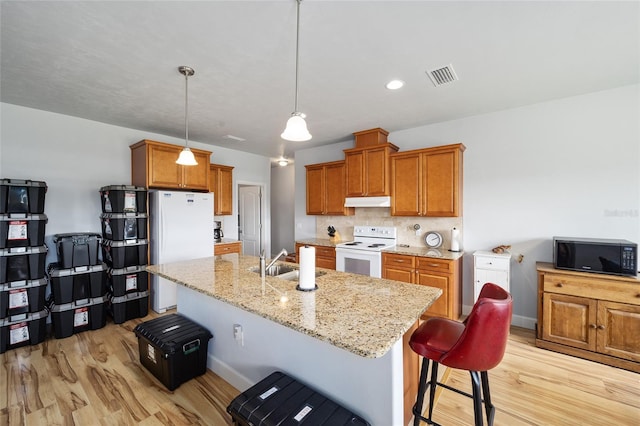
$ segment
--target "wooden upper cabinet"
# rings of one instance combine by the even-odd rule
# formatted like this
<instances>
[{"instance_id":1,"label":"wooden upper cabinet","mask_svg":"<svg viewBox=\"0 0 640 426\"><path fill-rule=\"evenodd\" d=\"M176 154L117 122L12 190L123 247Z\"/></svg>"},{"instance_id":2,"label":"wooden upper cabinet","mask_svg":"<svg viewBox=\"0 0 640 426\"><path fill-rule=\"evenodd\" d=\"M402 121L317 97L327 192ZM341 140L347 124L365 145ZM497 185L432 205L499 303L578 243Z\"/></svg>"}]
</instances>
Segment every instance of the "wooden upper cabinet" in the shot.
<instances>
[{"instance_id":1,"label":"wooden upper cabinet","mask_svg":"<svg viewBox=\"0 0 640 426\"><path fill-rule=\"evenodd\" d=\"M390 176L389 159L390 154L398 151L398 147L390 143L386 143L364 148L356 148L344 150L346 167L346 197L373 196L385 196L390 195Z\"/></svg>"},{"instance_id":2,"label":"wooden upper cabinet","mask_svg":"<svg viewBox=\"0 0 640 426\"><path fill-rule=\"evenodd\" d=\"M209 159L212 152L196 149L191 149L199 165L193 166L182 166L175 163L183 147L166 143L148 140L143 140L131 146L132 184L148 188L189 190L209 192Z\"/></svg>"},{"instance_id":3,"label":"wooden upper cabinet","mask_svg":"<svg viewBox=\"0 0 640 426\"><path fill-rule=\"evenodd\" d=\"M344 207L345 199L345 161L334 162L306 165L306 206L308 215L352 215L355 209Z\"/></svg>"},{"instance_id":4,"label":"wooden upper cabinet","mask_svg":"<svg viewBox=\"0 0 640 426\"><path fill-rule=\"evenodd\" d=\"M233 210L233 199L232 195L233 191L232 181L233 175L233 167L224 165L210 164L210 178L209 191L214 193L214 215L231 215Z\"/></svg>"},{"instance_id":5,"label":"wooden upper cabinet","mask_svg":"<svg viewBox=\"0 0 640 426\"><path fill-rule=\"evenodd\" d=\"M392 197L391 214L395 216L457 217L462 215L462 191L463 161L462 154L465 148L461 143L444 146L408 151L394 154L390 156L391 168L391 193Z\"/></svg>"}]
</instances>

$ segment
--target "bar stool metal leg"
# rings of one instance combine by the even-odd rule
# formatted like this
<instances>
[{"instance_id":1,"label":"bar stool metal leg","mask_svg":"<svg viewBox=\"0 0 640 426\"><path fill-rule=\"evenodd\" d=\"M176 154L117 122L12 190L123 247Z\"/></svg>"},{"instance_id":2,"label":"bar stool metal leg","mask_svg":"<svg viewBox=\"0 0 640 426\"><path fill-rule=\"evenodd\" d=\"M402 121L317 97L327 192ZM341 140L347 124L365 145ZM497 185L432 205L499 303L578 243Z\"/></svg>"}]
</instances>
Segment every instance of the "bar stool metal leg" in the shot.
<instances>
[{"instance_id":1,"label":"bar stool metal leg","mask_svg":"<svg viewBox=\"0 0 640 426\"><path fill-rule=\"evenodd\" d=\"M422 409L424 397L426 391L427 383L426 379L429 366L429 358L423 358L421 369L419 385L417 399L412 411L414 415L414 426L419 426L422 415Z\"/></svg>"},{"instance_id":2,"label":"bar stool metal leg","mask_svg":"<svg viewBox=\"0 0 640 426\"><path fill-rule=\"evenodd\" d=\"M472 382L472 395L474 407L474 412L475 426L483 426L482 400L481 387L481 380L479 372L475 371L470 371L471 378Z\"/></svg>"},{"instance_id":3,"label":"bar stool metal leg","mask_svg":"<svg viewBox=\"0 0 640 426\"><path fill-rule=\"evenodd\" d=\"M430 392L428 418L431 422L433 412L435 396L436 388L438 384L437 382L438 366L438 362L432 360L431 373Z\"/></svg>"},{"instance_id":4,"label":"bar stool metal leg","mask_svg":"<svg viewBox=\"0 0 640 426\"><path fill-rule=\"evenodd\" d=\"M480 373L481 375L483 394L483 398L485 406L486 413L488 426L493 426L493 423L495 415L495 408L491 401L490 391L488 378L488 374L487 370Z\"/></svg>"}]
</instances>

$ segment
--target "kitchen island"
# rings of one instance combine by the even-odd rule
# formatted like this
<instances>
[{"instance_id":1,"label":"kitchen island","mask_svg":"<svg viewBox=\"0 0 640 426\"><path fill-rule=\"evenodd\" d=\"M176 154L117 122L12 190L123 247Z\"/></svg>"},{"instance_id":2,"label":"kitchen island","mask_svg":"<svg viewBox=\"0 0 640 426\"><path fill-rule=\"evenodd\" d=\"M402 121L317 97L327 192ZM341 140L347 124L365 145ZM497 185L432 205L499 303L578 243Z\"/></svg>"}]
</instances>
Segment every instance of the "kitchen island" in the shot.
<instances>
[{"instance_id":1,"label":"kitchen island","mask_svg":"<svg viewBox=\"0 0 640 426\"><path fill-rule=\"evenodd\" d=\"M373 425L403 425L403 336L416 322L421 315L441 295L439 289L317 268L317 290L310 292L296 291L296 282L272 277L261 278L253 269L258 266L258 258L233 254L147 267L148 271L178 283L177 311L211 330L214 336L209 345L207 366L238 389L244 390L276 370L284 371L325 394L366 419Z\"/></svg>"}]
</instances>

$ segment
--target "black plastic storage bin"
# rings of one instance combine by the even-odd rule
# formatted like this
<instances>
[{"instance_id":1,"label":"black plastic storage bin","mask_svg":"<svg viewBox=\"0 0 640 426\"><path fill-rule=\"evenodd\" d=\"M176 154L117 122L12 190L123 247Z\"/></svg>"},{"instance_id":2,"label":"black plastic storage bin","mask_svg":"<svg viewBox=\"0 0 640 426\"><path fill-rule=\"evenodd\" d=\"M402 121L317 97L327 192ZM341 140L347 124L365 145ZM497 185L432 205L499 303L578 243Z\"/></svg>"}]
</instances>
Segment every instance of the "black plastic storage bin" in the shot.
<instances>
[{"instance_id":1,"label":"black plastic storage bin","mask_svg":"<svg viewBox=\"0 0 640 426\"><path fill-rule=\"evenodd\" d=\"M115 269L119 269L139 265L144 265L148 263L148 240L144 239L142 240L114 241L112 240L103 240L102 245L103 259L108 266Z\"/></svg>"},{"instance_id":2,"label":"black plastic storage bin","mask_svg":"<svg viewBox=\"0 0 640 426\"><path fill-rule=\"evenodd\" d=\"M59 265L64 269L83 266L91 266L101 264L98 255L101 238L100 234L94 233L67 233L63 234L54 234L53 241L56 246Z\"/></svg>"},{"instance_id":3,"label":"black plastic storage bin","mask_svg":"<svg viewBox=\"0 0 640 426\"><path fill-rule=\"evenodd\" d=\"M143 291L145 292L130 293L123 296L111 298L109 311L115 324L120 324L132 319L146 317L148 313L149 295L149 291Z\"/></svg>"},{"instance_id":4,"label":"black plastic storage bin","mask_svg":"<svg viewBox=\"0 0 640 426\"><path fill-rule=\"evenodd\" d=\"M227 409L235 425L250 426L257 425L272 426L284 424L307 424L332 426L349 425L370 425L365 420L293 378L281 372L276 371L232 400Z\"/></svg>"},{"instance_id":5,"label":"black plastic storage bin","mask_svg":"<svg viewBox=\"0 0 640 426\"><path fill-rule=\"evenodd\" d=\"M107 266L103 263L96 265L62 269L58 263L53 263L48 266L47 270L51 284L51 293L53 301L56 305L61 305L84 299L95 298L101 297L107 294Z\"/></svg>"},{"instance_id":6,"label":"black plastic storage bin","mask_svg":"<svg viewBox=\"0 0 640 426\"><path fill-rule=\"evenodd\" d=\"M100 188L101 204L103 213L147 213L147 189L143 187L123 185L111 185Z\"/></svg>"},{"instance_id":7,"label":"black plastic storage bin","mask_svg":"<svg viewBox=\"0 0 640 426\"><path fill-rule=\"evenodd\" d=\"M0 179L0 214L14 213L33 214L44 214L45 195L47 190L47 186L45 182L39 181L11 179Z\"/></svg>"},{"instance_id":8,"label":"black plastic storage bin","mask_svg":"<svg viewBox=\"0 0 640 426\"><path fill-rule=\"evenodd\" d=\"M65 338L77 333L88 330L98 330L106 325L108 295L105 296L61 305L50 304L49 309L55 338Z\"/></svg>"},{"instance_id":9,"label":"black plastic storage bin","mask_svg":"<svg viewBox=\"0 0 640 426\"><path fill-rule=\"evenodd\" d=\"M0 319L0 354L7 350L29 345L35 345L43 342L46 336L46 319L48 315L47 311L43 310L38 312L4 319Z\"/></svg>"},{"instance_id":10,"label":"black plastic storage bin","mask_svg":"<svg viewBox=\"0 0 640 426\"><path fill-rule=\"evenodd\" d=\"M11 282L4 284L0 284L0 319L21 314L38 312L45 309L45 298L47 283L46 277L41 279L25 281Z\"/></svg>"},{"instance_id":11,"label":"black plastic storage bin","mask_svg":"<svg viewBox=\"0 0 640 426\"><path fill-rule=\"evenodd\" d=\"M44 245L45 230L48 219L46 215L42 214L7 214L5 215L0 215L0 248L39 246Z\"/></svg>"},{"instance_id":12,"label":"black plastic storage bin","mask_svg":"<svg viewBox=\"0 0 640 426\"><path fill-rule=\"evenodd\" d=\"M102 234L105 239L110 239L116 241L143 239L147 238L147 222L148 216L145 214L119 213L103 213L101 216Z\"/></svg>"},{"instance_id":13,"label":"black plastic storage bin","mask_svg":"<svg viewBox=\"0 0 640 426\"><path fill-rule=\"evenodd\" d=\"M114 297L120 297L126 294L131 293L143 292L148 290L149 275L146 269L145 265L137 265L119 269L109 269L108 272L110 291Z\"/></svg>"},{"instance_id":14,"label":"black plastic storage bin","mask_svg":"<svg viewBox=\"0 0 640 426\"><path fill-rule=\"evenodd\" d=\"M45 277L45 265L46 255L48 250L46 246L38 247L23 247L0 249L0 283L28 280L36 280Z\"/></svg>"},{"instance_id":15,"label":"black plastic storage bin","mask_svg":"<svg viewBox=\"0 0 640 426\"><path fill-rule=\"evenodd\" d=\"M185 317L178 314L170 314L137 325L134 330L138 338L140 359L141 364L145 367L170 390L173 390L183 383L206 372L206 366L208 342L213 336L207 329Z\"/></svg>"}]
</instances>

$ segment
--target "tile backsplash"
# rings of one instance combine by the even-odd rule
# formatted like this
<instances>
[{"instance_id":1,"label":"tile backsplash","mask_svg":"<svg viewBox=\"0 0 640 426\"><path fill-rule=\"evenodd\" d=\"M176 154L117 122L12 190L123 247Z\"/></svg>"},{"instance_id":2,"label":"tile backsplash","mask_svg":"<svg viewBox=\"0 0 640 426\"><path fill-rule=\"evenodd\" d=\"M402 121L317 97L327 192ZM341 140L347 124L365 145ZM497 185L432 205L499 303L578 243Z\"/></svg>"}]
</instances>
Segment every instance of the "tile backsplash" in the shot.
<instances>
[{"instance_id":1,"label":"tile backsplash","mask_svg":"<svg viewBox=\"0 0 640 426\"><path fill-rule=\"evenodd\" d=\"M447 218L401 217L390 216L390 208L356 208L354 216L316 216L316 238L329 238L327 229L330 225L336 228L338 237L343 241L347 241L353 239L353 228L357 225L386 226L395 226L398 232L397 244L407 244L411 246L425 246L424 239L424 234L429 231L438 231L442 236L444 241L441 249L449 249L451 241L451 229L455 227L460 230L460 244L462 249L463 230L461 217ZM421 226L417 237L414 228L415 223Z\"/></svg>"}]
</instances>

